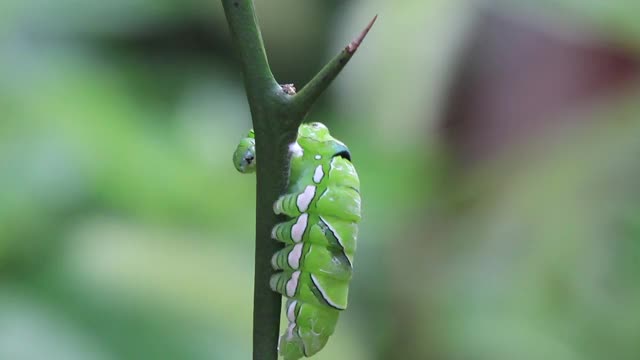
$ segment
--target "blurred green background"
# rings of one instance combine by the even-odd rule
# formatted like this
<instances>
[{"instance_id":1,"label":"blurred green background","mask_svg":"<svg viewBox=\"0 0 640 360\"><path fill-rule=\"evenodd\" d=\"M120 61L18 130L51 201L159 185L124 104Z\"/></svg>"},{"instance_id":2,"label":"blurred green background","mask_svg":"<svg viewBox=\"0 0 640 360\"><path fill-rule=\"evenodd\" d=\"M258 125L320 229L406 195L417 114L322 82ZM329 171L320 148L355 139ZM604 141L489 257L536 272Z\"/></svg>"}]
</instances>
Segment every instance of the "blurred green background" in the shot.
<instances>
[{"instance_id":1,"label":"blurred green background","mask_svg":"<svg viewBox=\"0 0 640 360\"><path fill-rule=\"evenodd\" d=\"M361 179L364 211L349 307L326 348L315 359L431 359L435 360L590 359L637 359L640 352L640 83L640 4L636 1L490 1L479 5L464 1L430 0L255 0L272 68L280 83L304 84L322 65L355 36L374 14L381 16L361 49L307 119L327 123L335 136L350 145ZM83 1L3 0L0 4L0 359L250 359L255 178L235 173L230 159L235 146L251 125L240 74L219 0L139 0Z\"/></svg>"}]
</instances>

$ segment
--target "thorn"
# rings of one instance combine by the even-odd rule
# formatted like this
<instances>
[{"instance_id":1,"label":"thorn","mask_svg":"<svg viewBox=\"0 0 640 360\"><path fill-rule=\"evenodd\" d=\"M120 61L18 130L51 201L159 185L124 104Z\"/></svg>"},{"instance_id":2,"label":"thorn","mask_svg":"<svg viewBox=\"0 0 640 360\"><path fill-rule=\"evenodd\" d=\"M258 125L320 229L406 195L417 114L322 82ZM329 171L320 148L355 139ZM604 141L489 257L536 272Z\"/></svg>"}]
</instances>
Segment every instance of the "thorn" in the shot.
<instances>
[{"instance_id":1,"label":"thorn","mask_svg":"<svg viewBox=\"0 0 640 360\"><path fill-rule=\"evenodd\" d=\"M357 38L350 43L345 49L349 54L353 54L358 48L374 24L377 19L378 15L375 15L374 17L369 23L366 27Z\"/></svg>"}]
</instances>

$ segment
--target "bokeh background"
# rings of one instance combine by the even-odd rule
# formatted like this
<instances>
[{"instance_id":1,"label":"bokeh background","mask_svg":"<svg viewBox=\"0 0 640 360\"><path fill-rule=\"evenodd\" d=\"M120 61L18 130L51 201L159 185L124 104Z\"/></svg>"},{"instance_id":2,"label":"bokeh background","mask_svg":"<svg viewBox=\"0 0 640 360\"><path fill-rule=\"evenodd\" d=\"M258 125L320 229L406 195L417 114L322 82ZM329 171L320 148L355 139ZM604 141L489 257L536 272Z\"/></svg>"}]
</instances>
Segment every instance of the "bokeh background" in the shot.
<instances>
[{"instance_id":1,"label":"bokeh background","mask_svg":"<svg viewBox=\"0 0 640 360\"><path fill-rule=\"evenodd\" d=\"M460 0L255 0L272 68L281 83L305 84L321 66L354 37L374 14L381 16L360 50L308 118L327 123L337 137L349 144L361 178L364 215L349 306L328 346L315 359L556 360L638 359L640 345L640 2L633 0L464 1ZM250 359L255 179L235 173L231 161L232 150L251 125L240 74L219 0L134 0L86 1L3 0L0 4L0 359L30 360L49 359Z\"/></svg>"}]
</instances>

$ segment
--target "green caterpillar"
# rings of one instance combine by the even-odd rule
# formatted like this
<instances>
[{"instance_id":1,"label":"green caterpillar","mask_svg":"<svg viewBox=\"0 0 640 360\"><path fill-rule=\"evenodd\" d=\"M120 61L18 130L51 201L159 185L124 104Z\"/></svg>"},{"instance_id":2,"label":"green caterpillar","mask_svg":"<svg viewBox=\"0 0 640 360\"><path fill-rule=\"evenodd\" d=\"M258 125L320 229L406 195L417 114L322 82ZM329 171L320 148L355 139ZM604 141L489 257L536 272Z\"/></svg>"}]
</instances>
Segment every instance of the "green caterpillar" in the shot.
<instances>
[{"instance_id":1,"label":"green caterpillar","mask_svg":"<svg viewBox=\"0 0 640 360\"><path fill-rule=\"evenodd\" d=\"M290 163L289 184L285 195L280 196L274 204L275 213L288 215L292 220L274 225L271 237L285 244L284 248L273 255L271 263L276 272L271 278L270 287L287 298L286 312L289 323L287 330L280 338L278 349L285 360L294 360L314 355L323 348L334 331L340 312L347 308L349 283L352 276L358 226L361 216L360 182L348 149L344 144L331 136L326 126L316 122L299 126L297 140L289 146L291 158ZM256 161L254 133L252 129L246 138L242 139L233 156L234 165L239 172L246 173L255 171Z\"/></svg>"}]
</instances>

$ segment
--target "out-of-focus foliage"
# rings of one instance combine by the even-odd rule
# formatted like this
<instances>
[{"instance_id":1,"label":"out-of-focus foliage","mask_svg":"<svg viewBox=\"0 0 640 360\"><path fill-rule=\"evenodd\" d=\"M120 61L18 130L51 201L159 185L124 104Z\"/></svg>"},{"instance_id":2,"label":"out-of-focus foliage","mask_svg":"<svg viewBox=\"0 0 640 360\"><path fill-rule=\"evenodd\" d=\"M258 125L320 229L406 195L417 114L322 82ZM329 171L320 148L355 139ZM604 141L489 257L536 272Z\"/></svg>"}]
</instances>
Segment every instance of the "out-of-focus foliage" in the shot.
<instances>
[{"instance_id":1,"label":"out-of-focus foliage","mask_svg":"<svg viewBox=\"0 0 640 360\"><path fill-rule=\"evenodd\" d=\"M445 195L449 203L464 203L430 217L425 226L430 229L430 242L424 242L421 225L413 229L415 242L395 255L395 268L399 270L394 293L399 304L412 303L419 314L403 315L404 310L398 310L398 317L408 319L414 344L426 346L418 351L433 358L522 359L601 359L613 355L620 359L634 359L640 349L635 339L640 330L640 315L635 306L640 300L640 289L636 281L640 251L637 228L640 170L636 164L640 148L637 138L640 129L638 100L640 91L636 89L629 96L600 108L577 114L582 120L593 121L583 129L570 129L542 143L532 144L526 151L508 156L500 162L456 182L457 193ZM430 342L422 341L428 333Z\"/></svg>"},{"instance_id":2,"label":"out-of-focus foliage","mask_svg":"<svg viewBox=\"0 0 640 360\"><path fill-rule=\"evenodd\" d=\"M247 104L220 5L218 1L80 1L4 0L0 5L0 359L246 359L250 357L253 265L254 177L237 175L231 163L231 152L250 126ZM392 359L400 352L408 359L572 359L635 359L640 320L636 280L640 267L640 227L638 151L639 123L638 90L628 90L583 104L562 117L581 118L572 125L506 152L472 171L455 172L438 126L451 79L479 7L468 2L436 0L376 1L256 0L270 62L279 80L301 85L377 12L381 17L358 53L308 119L326 122L336 136L350 145L361 179L364 211L349 309L341 318L336 333L317 359ZM562 2L580 11L556 12L617 44L639 44L636 2Z\"/></svg>"}]
</instances>

